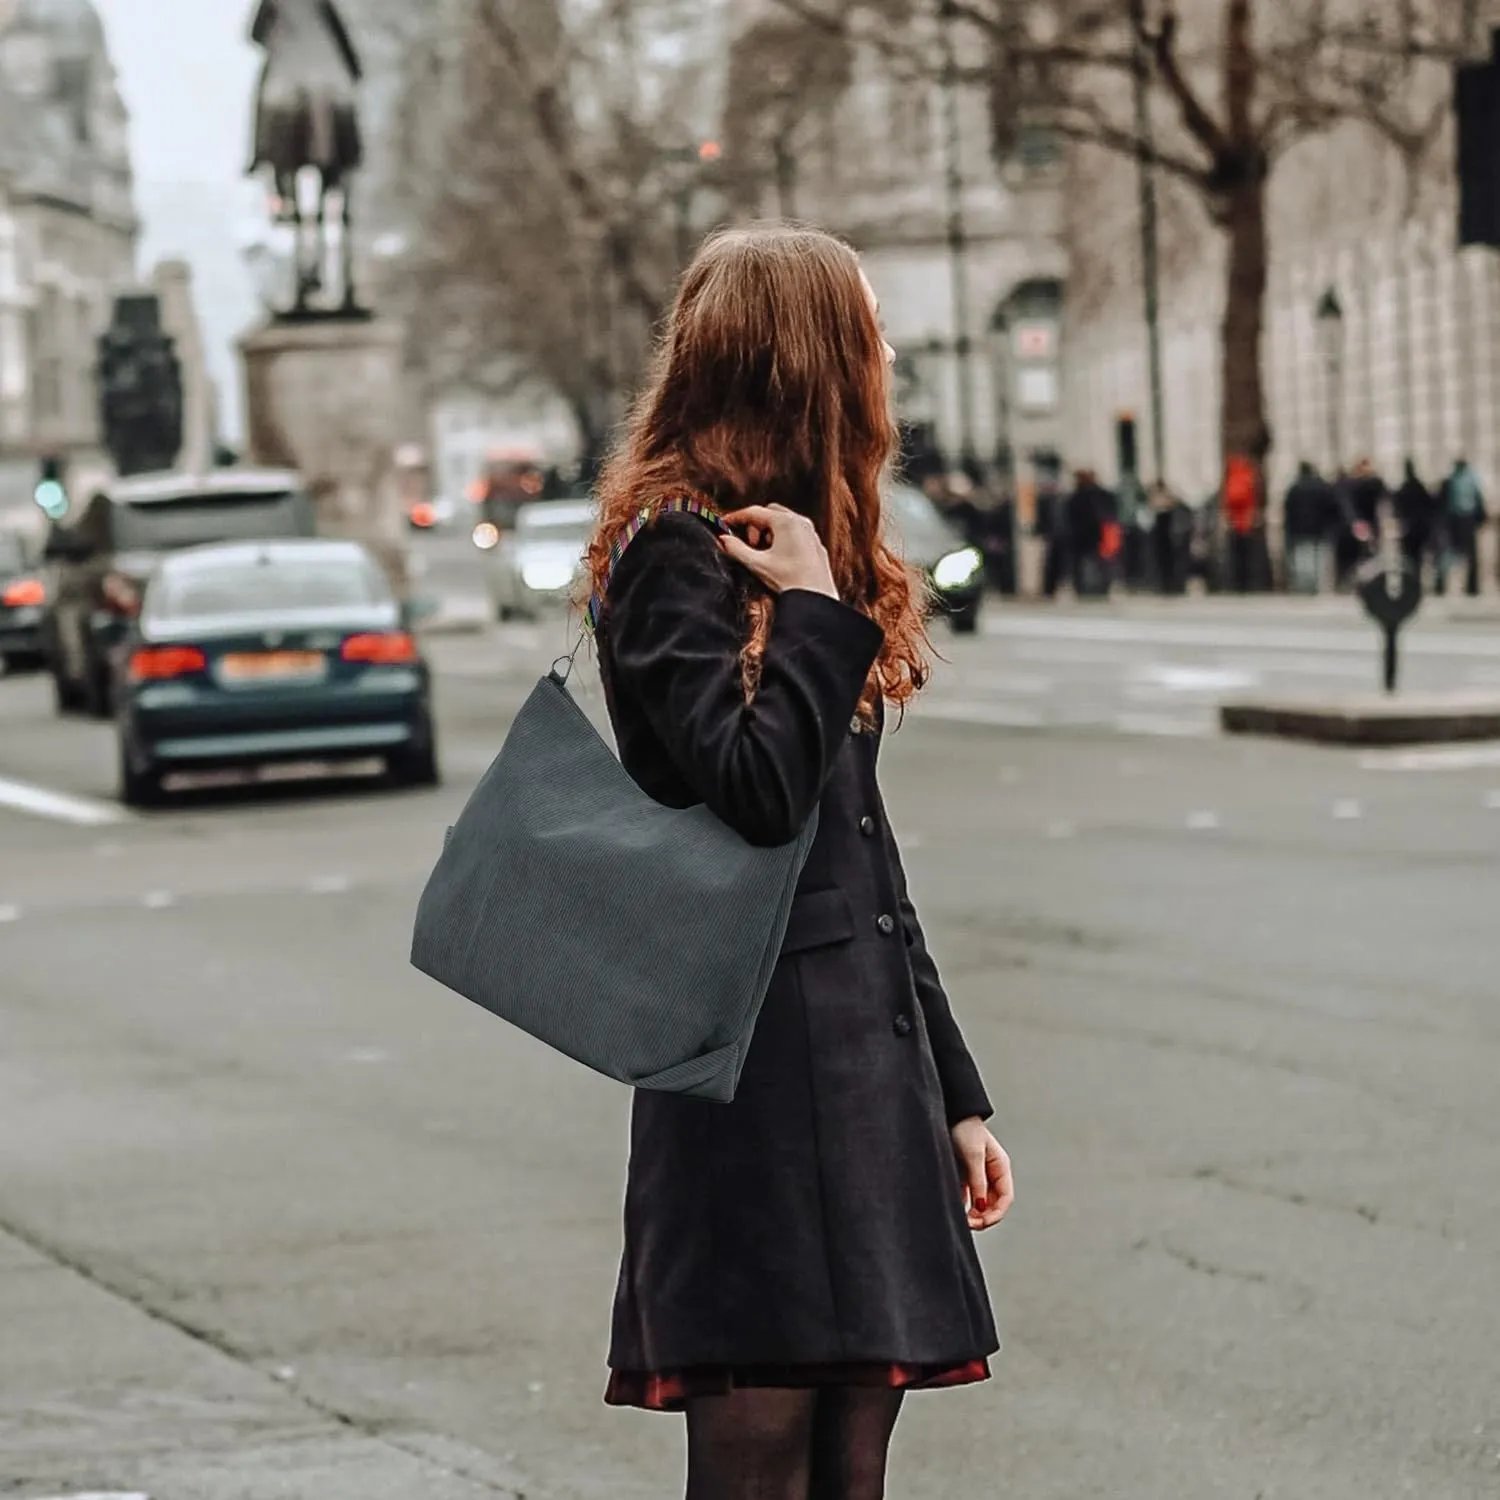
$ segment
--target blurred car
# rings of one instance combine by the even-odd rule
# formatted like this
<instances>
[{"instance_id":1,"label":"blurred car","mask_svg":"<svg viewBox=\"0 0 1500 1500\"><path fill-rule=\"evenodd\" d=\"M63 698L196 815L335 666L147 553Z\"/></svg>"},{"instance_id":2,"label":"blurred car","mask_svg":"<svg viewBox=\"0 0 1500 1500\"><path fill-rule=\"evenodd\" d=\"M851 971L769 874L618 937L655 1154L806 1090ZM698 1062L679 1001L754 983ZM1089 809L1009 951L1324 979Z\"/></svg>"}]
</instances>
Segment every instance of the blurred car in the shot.
<instances>
[{"instance_id":1,"label":"blurred car","mask_svg":"<svg viewBox=\"0 0 1500 1500\"><path fill-rule=\"evenodd\" d=\"M594 503L588 500L538 501L518 508L511 531L492 530L483 541L476 534L476 543L488 553L487 585L492 607L497 619L535 618L549 609L566 608L582 575L584 552L594 529L596 514Z\"/></svg>"},{"instance_id":2,"label":"blurred car","mask_svg":"<svg viewBox=\"0 0 1500 1500\"><path fill-rule=\"evenodd\" d=\"M481 530L488 528L503 534L513 530L520 507L541 499L546 486L546 474L540 450L526 445L493 450L487 457L483 474L470 488L469 497L473 506L476 544Z\"/></svg>"},{"instance_id":3,"label":"blurred car","mask_svg":"<svg viewBox=\"0 0 1500 1500\"><path fill-rule=\"evenodd\" d=\"M917 488L899 483L889 486L886 498L886 520L892 540L907 562L924 573L939 610L947 615L955 632L968 635L978 630L984 595L984 555L976 548L963 543L932 501Z\"/></svg>"},{"instance_id":4,"label":"blurred car","mask_svg":"<svg viewBox=\"0 0 1500 1500\"><path fill-rule=\"evenodd\" d=\"M383 757L393 779L404 785L436 785L439 777L428 667L381 567L365 548L352 541L312 539L260 541L192 548L160 561L145 588L141 609L129 628L121 660L117 716L120 796L127 805L147 806L161 799L163 777L174 772L258 766L276 762L339 762Z\"/></svg>"},{"instance_id":5,"label":"blurred car","mask_svg":"<svg viewBox=\"0 0 1500 1500\"><path fill-rule=\"evenodd\" d=\"M74 525L53 527L43 557L56 565L55 592L44 626L44 646L53 678L58 711L83 709L100 718L111 713L116 654L139 607L145 581L162 555L215 541L312 536L316 530L312 502L291 472L225 469L206 475L163 474L120 480L93 497Z\"/></svg>"},{"instance_id":6,"label":"blurred car","mask_svg":"<svg viewBox=\"0 0 1500 1500\"><path fill-rule=\"evenodd\" d=\"M16 532L0 530L0 663L6 671L38 666L45 660L43 630L48 592L46 579L30 540Z\"/></svg>"}]
</instances>

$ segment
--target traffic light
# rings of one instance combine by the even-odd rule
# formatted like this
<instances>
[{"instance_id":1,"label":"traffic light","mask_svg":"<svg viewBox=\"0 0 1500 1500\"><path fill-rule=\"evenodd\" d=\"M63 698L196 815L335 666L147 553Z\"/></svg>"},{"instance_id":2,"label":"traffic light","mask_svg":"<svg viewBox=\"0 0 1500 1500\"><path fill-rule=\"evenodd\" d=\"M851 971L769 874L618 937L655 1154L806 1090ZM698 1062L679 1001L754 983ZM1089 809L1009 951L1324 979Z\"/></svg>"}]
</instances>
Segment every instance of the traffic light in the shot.
<instances>
[{"instance_id":1,"label":"traffic light","mask_svg":"<svg viewBox=\"0 0 1500 1500\"><path fill-rule=\"evenodd\" d=\"M52 522L60 521L71 507L65 484L61 460L54 457L46 457L41 462L39 479L34 492L35 503Z\"/></svg>"},{"instance_id":2,"label":"traffic light","mask_svg":"<svg viewBox=\"0 0 1500 1500\"><path fill-rule=\"evenodd\" d=\"M1478 245L1500 247L1500 30L1496 30L1490 62L1462 65L1456 69L1455 94L1458 181L1460 190L1459 246Z\"/></svg>"},{"instance_id":3,"label":"traffic light","mask_svg":"<svg viewBox=\"0 0 1500 1500\"><path fill-rule=\"evenodd\" d=\"M101 423L107 448L121 477L170 468L175 462L183 442L183 397L181 371L172 340L162 329L159 300L148 294L117 297L112 323L99 341L98 375Z\"/></svg>"}]
</instances>

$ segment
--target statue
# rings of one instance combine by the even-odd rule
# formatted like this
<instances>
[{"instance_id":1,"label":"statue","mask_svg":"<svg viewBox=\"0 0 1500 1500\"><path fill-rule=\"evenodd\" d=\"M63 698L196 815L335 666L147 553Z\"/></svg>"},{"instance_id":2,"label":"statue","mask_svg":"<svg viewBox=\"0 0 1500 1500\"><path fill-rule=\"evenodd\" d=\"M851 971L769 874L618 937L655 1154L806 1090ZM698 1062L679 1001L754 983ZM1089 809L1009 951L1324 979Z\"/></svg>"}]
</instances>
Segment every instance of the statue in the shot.
<instances>
[{"instance_id":1,"label":"statue","mask_svg":"<svg viewBox=\"0 0 1500 1500\"><path fill-rule=\"evenodd\" d=\"M257 98L254 151L250 175L269 167L274 181L276 222L295 227L297 299L290 317L317 316L308 299L323 289L328 202L335 193L340 201L342 232L342 303L337 316L365 317L354 288L351 176L363 162L363 151L356 90L363 77L360 61L333 0L259 0L250 37L267 55ZM298 189L299 174L310 167L320 174L316 228L309 245Z\"/></svg>"}]
</instances>

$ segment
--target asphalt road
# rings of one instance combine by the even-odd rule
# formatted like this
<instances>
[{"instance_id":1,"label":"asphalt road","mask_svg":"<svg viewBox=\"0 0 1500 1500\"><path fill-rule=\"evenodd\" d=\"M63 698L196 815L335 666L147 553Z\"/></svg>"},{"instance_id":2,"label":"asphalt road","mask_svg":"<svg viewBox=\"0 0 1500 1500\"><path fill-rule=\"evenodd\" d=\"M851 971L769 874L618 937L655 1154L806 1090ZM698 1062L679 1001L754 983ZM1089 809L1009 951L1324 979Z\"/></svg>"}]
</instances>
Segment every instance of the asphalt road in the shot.
<instances>
[{"instance_id":1,"label":"asphalt road","mask_svg":"<svg viewBox=\"0 0 1500 1500\"><path fill-rule=\"evenodd\" d=\"M1006 1346L986 1387L910 1397L894 1451L892 1497L1151 1500L1224 1494L1262 1500L1451 1500L1500 1494L1499 1036L1493 931L1500 824L1500 753L1374 756L1222 741L1164 723L1203 717L1225 673L1257 670L1274 685L1312 659L1354 662L1348 625L1300 616L1139 616L1001 616L981 639L942 643L951 664L884 753L888 795L924 919L998 1106L1021 1190L1012 1219L981 1242ZM603 1361L618 1245L627 1098L428 983L405 963L412 905L447 823L502 738L507 717L565 635L552 624L435 642L448 785L426 794L348 782L195 794L163 813L125 818L113 807L109 730L53 718L41 681L0 681L0 1493L29 1497L112 1491L169 1500L669 1497L681 1479L681 1420L603 1408ZM1462 679L1500 667L1493 629L1432 624L1422 670ZM1154 727L1119 722L1146 681L1167 694Z\"/></svg>"}]
</instances>

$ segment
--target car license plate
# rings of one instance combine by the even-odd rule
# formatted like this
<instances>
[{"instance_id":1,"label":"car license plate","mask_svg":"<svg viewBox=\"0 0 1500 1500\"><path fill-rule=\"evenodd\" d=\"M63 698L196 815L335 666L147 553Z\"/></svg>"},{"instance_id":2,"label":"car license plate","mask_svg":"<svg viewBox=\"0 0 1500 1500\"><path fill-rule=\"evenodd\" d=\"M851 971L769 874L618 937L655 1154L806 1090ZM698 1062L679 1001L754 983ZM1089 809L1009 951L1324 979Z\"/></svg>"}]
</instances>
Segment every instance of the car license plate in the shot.
<instances>
[{"instance_id":1,"label":"car license plate","mask_svg":"<svg viewBox=\"0 0 1500 1500\"><path fill-rule=\"evenodd\" d=\"M227 654L220 663L220 675L225 682L302 682L322 680L327 674L327 661L322 652L278 652Z\"/></svg>"}]
</instances>

